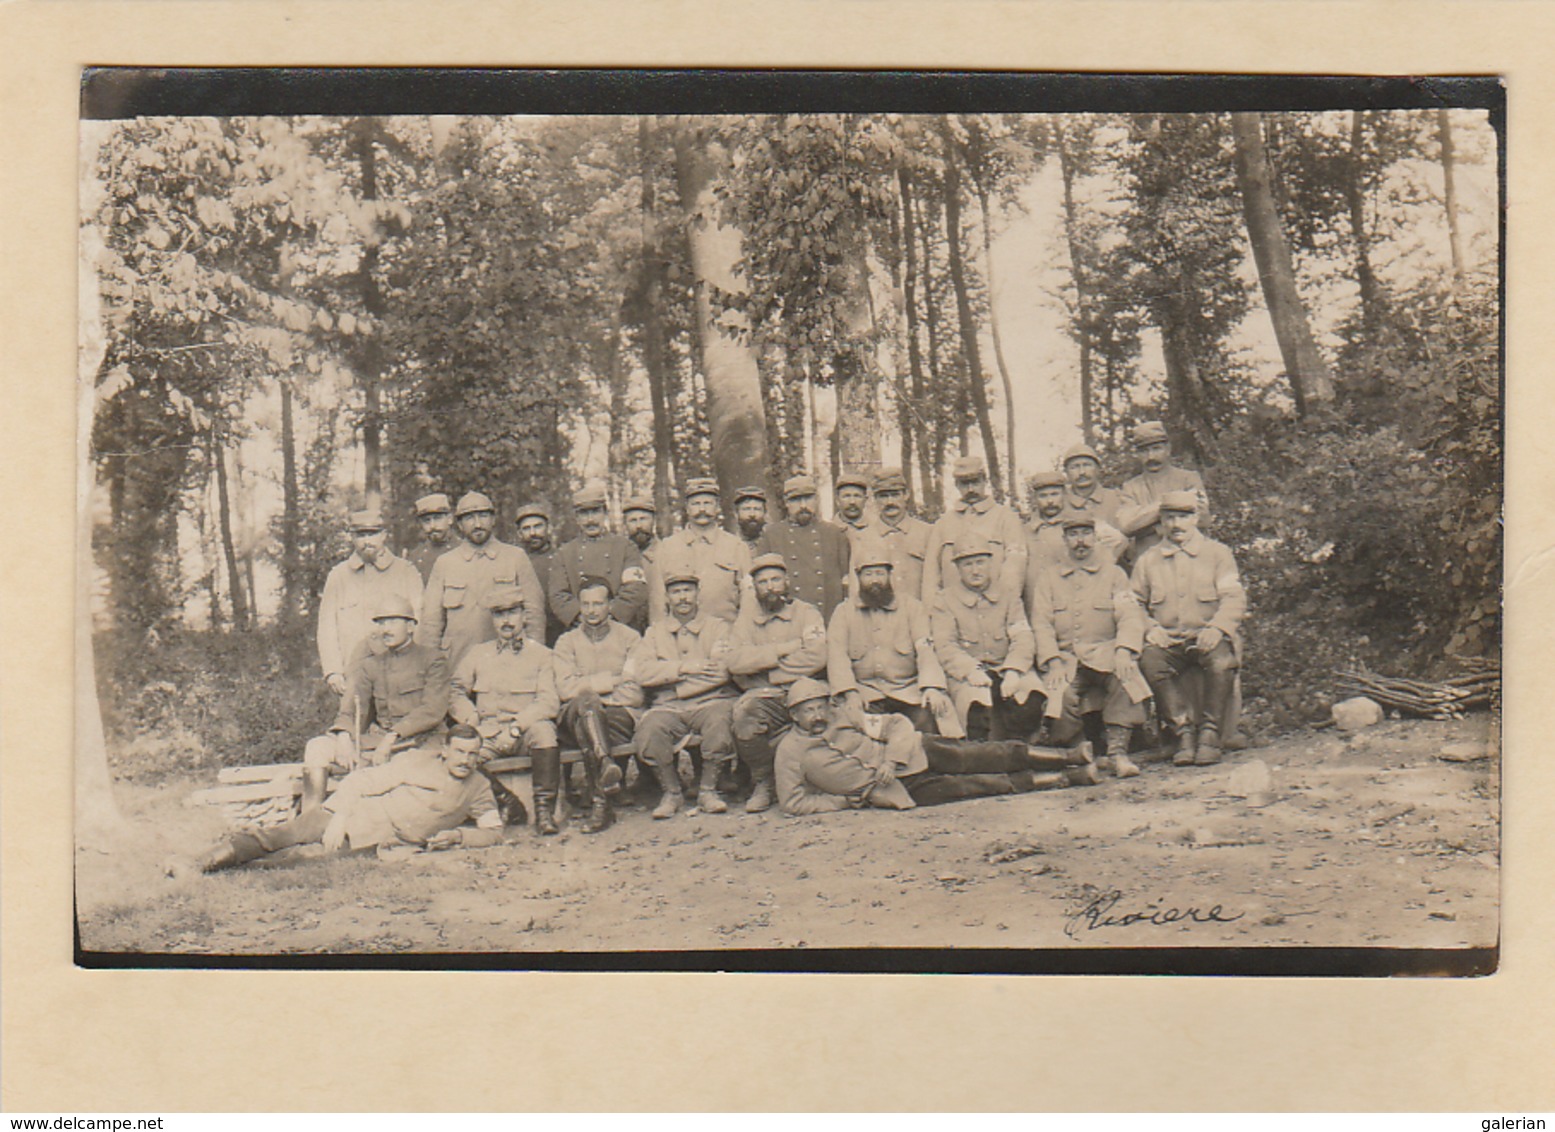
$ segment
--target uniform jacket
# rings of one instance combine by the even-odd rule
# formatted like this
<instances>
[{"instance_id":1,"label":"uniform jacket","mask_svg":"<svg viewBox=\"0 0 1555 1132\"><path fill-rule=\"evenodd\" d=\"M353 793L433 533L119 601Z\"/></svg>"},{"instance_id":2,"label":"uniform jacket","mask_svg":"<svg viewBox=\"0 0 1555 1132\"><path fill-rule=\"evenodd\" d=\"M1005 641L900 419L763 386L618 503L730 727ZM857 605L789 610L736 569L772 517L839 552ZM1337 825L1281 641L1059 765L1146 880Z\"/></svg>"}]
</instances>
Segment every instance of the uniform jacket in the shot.
<instances>
[{"instance_id":1,"label":"uniform jacket","mask_svg":"<svg viewBox=\"0 0 1555 1132\"><path fill-rule=\"evenodd\" d=\"M368 566L354 553L330 570L321 597L317 630L317 642L323 675L346 674L347 666L357 648L368 636L372 628L371 616L387 596L398 595L410 602L413 609L420 607L422 600L422 578L408 560L387 554L375 566Z\"/></svg>"},{"instance_id":2,"label":"uniform jacket","mask_svg":"<svg viewBox=\"0 0 1555 1132\"><path fill-rule=\"evenodd\" d=\"M649 572L648 616L650 624L672 617L668 614L663 580L666 569L689 567L699 576L699 607L701 614L732 623L737 616L748 585L751 557L749 549L743 540L720 527L712 525L705 529L688 525L653 544L652 567Z\"/></svg>"},{"instance_id":3,"label":"uniform jacket","mask_svg":"<svg viewBox=\"0 0 1555 1132\"><path fill-rule=\"evenodd\" d=\"M816 606L828 619L845 596L851 556L850 538L840 525L816 518L802 528L787 522L768 524L758 542L760 553L779 553L787 563L792 591L795 597Z\"/></svg>"},{"instance_id":4,"label":"uniform jacket","mask_svg":"<svg viewBox=\"0 0 1555 1132\"><path fill-rule=\"evenodd\" d=\"M888 548L891 556L893 585L897 590L928 601L931 595L924 594L923 579L931 526L915 516L905 514L899 525L890 525L877 513L872 516L865 537L876 539Z\"/></svg>"},{"instance_id":5,"label":"uniform jacket","mask_svg":"<svg viewBox=\"0 0 1555 1132\"><path fill-rule=\"evenodd\" d=\"M651 706L694 706L734 695L727 668L730 624L700 611L695 618L684 624L671 615L653 624L629 654L624 671L625 678L640 686L651 699ZM680 676L680 669L687 661L697 664L711 662L717 667L711 678Z\"/></svg>"},{"instance_id":6,"label":"uniform jacket","mask_svg":"<svg viewBox=\"0 0 1555 1132\"><path fill-rule=\"evenodd\" d=\"M1081 664L1099 672L1113 672L1116 647L1123 646L1138 654L1142 648L1145 617L1123 570L1107 561L1096 547L1088 561L1081 563L1069 558L1042 571L1028 599L1028 610L1036 637L1036 660L1039 667L1062 654L1075 656Z\"/></svg>"},{"instance_id":7,"label":"uniform jacket","mask_svg":"<svg viewBox=\"0 0 1555 1132\"><path fill-rule=\"evenodd\" d=\"M434 750L412 750L400 754L381 766L359 769L346 776L323 805L344 817L347 837L352 850L402 842L423 845L433 834L458 827L470 819L496 836L502 827L487 778L475 771L463 779L454 778Z\"/></svg>"},{"instance_id":8,"label":"uniform jacket","mask_svg":"<svg viewBox=\"0 0 1555 1132\"><path fill-rule=\"evenodd\" d=\"M423 582L427 580L438 557L461 544L463 540L454 530L443 545L435 545L423 538L405 557L415 566Z\"/></svg>"},{"instance_id":9,"label":"uniform jacket","mask_svg":"<svg viewBox=\"0 0 1555 1132\"><path fill-rule=\"evenodd\" d=\"M955 681L964 681L982 664L1000 670L1025 671L1033 667L1034 637L1018 592L1005 591L992 584L983 592L972 591L959 582L940 591L930 607L931 632L937 656L946 675Z\"/></svg>"},{"instance_id":10,"label":"uniform jacket","mask_svg":"<svg viewBox=\"0 0 1555 1132\"><path fill-rule=\"evenodd\" d=\"M579 611L578 590L584 577L597 576L609 581L615 593L610 606L611 616L624 625L635 625L647 613L648 585L640 551L630 539L623 535L608 532L595 539L580 537L565 544L556 551L547 586L550 610L565 631L576 623Z\"/></svg>"},{"instance_id":11,"label":"uniform jacket","mask_svg":"<svg viewBox=\"0 0 1555 1132\"><path fill-rule=\"evenodd\" d=\"M377 640L364 640L359 646L350 668L347 687L331 730L364 734L375 724L381 731L393 730L403 738L413 738L440 730L449 705L449 665L439 651L411 642L389 651Z\"/></svg>"},{"instance_id":12,"label":"uniform jacket","mask_svg":"<svg viewBox=\"0 0 1555 1132\"><path fill-rule=\"evenodd\" d=\"M957 539L975 538L988 541L993 554L993 578L1006 589L1017 589L1023 584L1028 551L1026 533L1019 517L1011 508L985 498L970 506L960 500L934 523L930 531L924 568L923 595L930 595L957 578L952 558Z\"/></svg>"},{"instance_id":13,"label":"uniform jacket","mask_svg":"<svg viewBox=\"0 0 1555 1132\"><path fill-rule=\"evenodd\" d=\"M834 695L859 690L867 703L887 696L911 704L921 704L923 689L946 687L944 675L932 643L929 615L921 602L912 596L898 593L889 608L866 611L854 597L843 603L833 615L827 631L828 661L828 681Z\"/></svg>"},{"instance_id":14,"label":"uniform jacket","mask_svg":"<svg viewBox=\"0 0 1555 1132\"><path fill-rule=\"evenodd\" d=\"M556 572L555 567L558 552L554 545L551 549L538 553L526 550L545 598L546 612L546 631L545 642L550 648L567 627L551 607L549 596Z\"/></svg>"},{"instance_id":15,"label":"uniform jacket","mask_svg":"<svg viewBox=\"0 0 1555 1132\"><path fill-rule=\"evenodd\" d=\"M777 613L769 613L754 600L743 610L730 631L728 666L736 684L743 689L788 685L801 678L818 674L827 665L826 628L820 612L811 603L795 599ZM799 648L783 657L778 656L777 646L789 641L799 642Z\"/></svg>"},{"instance_id":16,"label":"uniform jacket","mask_svg":"<svg viewBox=\"0 0 1555 1132\"><path fill-rule=\"evenodd\" d=\"M1192 491L1197 497L1199 518L1201 525L1209 523L1211 517L1208 498L1201 475L1195 470L1169 465L1158 473L1142 472L1125 482L1119 490L1120 504L1126 506L1144 506L1158 502L1163 494L1172 491Z\"/></svg>"},{"instance_id":17,"label":"uniform jacket","mask_svg":"<svg viewBox=\"0 0 1555 1132\"><path fill-rule=\"evenodd\" d=\"M639 709L644 701L643 688L623 678L628 656L641 640L641 635L635 630L614 620L606 621L606 634L597 641L590 637L587 628L581 624L563 634L556 644L554 659L558 692L564 703L587 691L598 694L604 704Z\"/></svg>"},{"instance_id":18,"label":"uniform jacket","mask_svg":"<svg viewBox=\"0 0 1555 1132\"><path fill-rule=\"evenodd\" d=\"M561 704L557 688L552 652L539 642L527 639L517 651L498 639L473 645L454 668L450 714L458 722L475 726L488 737L504 726L515 725L524 730L543 720L556 720Z\"/></svg>"},{"instance_id":19,"label":"uniform jacket","mask_svg":"<svg viewBox=\"0 0 1555 1132\"><path fill-rule=\"evenodd\" d=\"M520 548L492 538L479 548L466 541L438 558L427 586L417 641L442 648L455 666L472 645L495 639L496 634L486 600L495 589L516 585L524 595L526 636L543 645L545 634L545 595L528 554Z\"/></svg>"},{"instance_id":20,"label":"uniform jacket","mask_svg":"<svg viewBox=\"0 0 1555 1132\"><path fill-rule=\"evenodd\" d=\"M779 742L775 755L775 787L780 808L786 814L797 815L829 812L871 804L884 765L891 764L899 777L927 770L928 766L920 737L905 717L888 713L863 722L838 711L825 731L815 737L794 728ZM911 808L902 790L894 790L892 808Z\"/></svg>"},{"instance_id":21,"label":"uniform jacket","mask_svg":"<svg viewBox=\"0 0 1555 1132\"><path fill-rule=\"evenodd\" d=\"M1238 629L1247 611L1247 599L1231 549L1196 531L1182 547L1166 540L1147 550L1134 567L1133 588L1145 610L1146 628L1158 625L1177 638L1185 639L1201 628L1212 625L1236 642Z\"/></svg>"},{"instance_id":22,"label":"uniform jacket","mask_svg":"<svg viewBox=\"0 0 1555 1132\"><path fill-rule=\"evenodd\" d=\"M1073 511L1085 514L1115 526L1117 513L1122 503L1118 490L1097 485L1089 496L1080 495L1070 484L1065 486L1065 503L1067 508Z\"/></svg>"}]
</instances>

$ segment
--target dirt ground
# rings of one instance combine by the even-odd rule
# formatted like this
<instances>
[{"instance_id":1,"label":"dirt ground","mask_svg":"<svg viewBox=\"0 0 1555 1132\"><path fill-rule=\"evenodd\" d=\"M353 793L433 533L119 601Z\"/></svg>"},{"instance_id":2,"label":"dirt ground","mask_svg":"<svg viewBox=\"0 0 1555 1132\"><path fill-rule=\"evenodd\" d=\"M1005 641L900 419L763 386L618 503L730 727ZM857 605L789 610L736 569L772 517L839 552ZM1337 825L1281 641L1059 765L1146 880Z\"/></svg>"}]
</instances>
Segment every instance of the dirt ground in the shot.
<instances>
[{"instance_id":1,"label":"dirt ground","mask_svg":"<svg viewBox=\"0 0 1555 1132\"><path fill-rule=\"evenodd\" d=\"M1140 777L1094 787L976 800L903 813L860 811L810 817L691 813L657 823L638 807L597 837L570 830L543 841L525 826L495 848L416 854L394 862L299 849L241 871L171 881L161 868L169 853L196 853L226 828L217 810L183 805L186 794L213 781L182 778L153 788L120 782L117 795L133 831L112 849L78 848L76 884L81 943L87 951L216 954L490 952L893 946L1036 948L1174 946L1376 946L1421 948L1493 945L1498 933L1499 737L1490 716L1451 722L1392 721L1349 737L1332 729L1289 736L1202 769L1148 763Z\"/></svg>"}]
</instances>

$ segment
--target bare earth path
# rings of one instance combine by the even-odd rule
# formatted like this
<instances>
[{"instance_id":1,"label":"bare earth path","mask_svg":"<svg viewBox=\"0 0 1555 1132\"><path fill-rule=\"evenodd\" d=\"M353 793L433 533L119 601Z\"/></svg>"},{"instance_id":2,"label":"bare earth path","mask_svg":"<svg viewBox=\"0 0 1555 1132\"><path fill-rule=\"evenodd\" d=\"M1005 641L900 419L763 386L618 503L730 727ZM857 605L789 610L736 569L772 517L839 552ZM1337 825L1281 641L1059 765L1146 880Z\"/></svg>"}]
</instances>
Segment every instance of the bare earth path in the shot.
<instances>
[{"instance_id":1,"label":"bare earth path","mask_svg":"<svg viewBox=\"0 0 1555 1132\"><path fill-rule=\"evenodd\" d=\"M1350 737L1331 731L1292 735L1208 769L1147 765L1139 778L1093 788L980 800L904 813L854 812L798 819L768 814L691 815L656 823L638 809L595 838L570 831L543 842L522 828L496 849L420 854L395 862L305 853L240 872L174 881L163 878L159 864L170 851L195 852L224 829L218 813L181 805L189 791L210 782L188 779L149 787L120 784L120 803L142 834L133 847L110 854L78 849L77 896L82 944L87 951L228 954L487 952L890 946L1012 948L1270 945L1429 947L1489 946L1497 935L1499 755L1490 716L1457 722L1394 721ZM1203 917L1218 904L1220 922L1106 924L1133 912L1196 908ZM1269 794L1243 798L1259 777L1254 760L1269 768ZM1461 756L1476 745L1490 757L1466 763L1440 760L1444 748Z\"/></svg>"}]
</instances>

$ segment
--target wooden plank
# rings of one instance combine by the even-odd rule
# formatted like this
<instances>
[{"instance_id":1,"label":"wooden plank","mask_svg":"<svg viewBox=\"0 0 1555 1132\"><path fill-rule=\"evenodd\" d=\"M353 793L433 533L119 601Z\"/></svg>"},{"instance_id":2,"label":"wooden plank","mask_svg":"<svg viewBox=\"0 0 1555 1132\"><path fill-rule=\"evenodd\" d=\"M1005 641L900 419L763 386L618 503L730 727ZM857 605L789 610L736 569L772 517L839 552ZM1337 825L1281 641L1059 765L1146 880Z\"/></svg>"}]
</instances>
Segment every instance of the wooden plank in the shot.
<instances>
[{"instance_id":1,"label":"wooden plank","mask_svg":"<svg viewBox=\"0 0 1555 1132\"><path fill-rule=\"evenodd\" d=\"M279 796L295 796L301 793L301 781L297 780L273 780L262 782L220 786L194 791L186 798L186 805L214 804L256 801Z\"/></svg>"},{"instance_id":2,"label":"wooden plank","mask_svg":"<svg viewBox=\"0 0 1555 1132\"><path fill-rule=\"evenodd\" d=\"M222 768L218 773L218 782L225 784L237 784L265 782L278 778L300 777L304 765L300 762L290 762L273 764Z\"/></svg>"}]
</instances>

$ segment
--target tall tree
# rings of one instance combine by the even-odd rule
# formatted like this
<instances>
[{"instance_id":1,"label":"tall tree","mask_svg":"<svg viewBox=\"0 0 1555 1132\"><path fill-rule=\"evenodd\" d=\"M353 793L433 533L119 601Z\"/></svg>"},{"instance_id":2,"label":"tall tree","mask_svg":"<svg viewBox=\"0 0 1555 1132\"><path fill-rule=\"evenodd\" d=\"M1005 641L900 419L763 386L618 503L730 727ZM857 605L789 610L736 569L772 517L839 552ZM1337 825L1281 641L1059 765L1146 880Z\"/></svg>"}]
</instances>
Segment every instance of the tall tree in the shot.
<instances>
[{"instance_id":1,"label":"tall tree","mask_svg":"<svg viewBox=\"0 0 1555 1132\"><path fill-rule=\"evenodd\" d=\"M1456 283L1461 282L1465 271L1456 186L1455 154L1450 111L1440 107L1436 112L1436 124L1444 187L1444 204L1448 228L1453 279Z\"/></svg>"}]
</instances>

